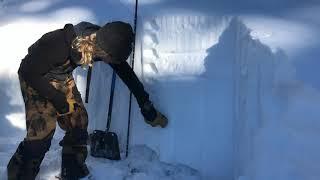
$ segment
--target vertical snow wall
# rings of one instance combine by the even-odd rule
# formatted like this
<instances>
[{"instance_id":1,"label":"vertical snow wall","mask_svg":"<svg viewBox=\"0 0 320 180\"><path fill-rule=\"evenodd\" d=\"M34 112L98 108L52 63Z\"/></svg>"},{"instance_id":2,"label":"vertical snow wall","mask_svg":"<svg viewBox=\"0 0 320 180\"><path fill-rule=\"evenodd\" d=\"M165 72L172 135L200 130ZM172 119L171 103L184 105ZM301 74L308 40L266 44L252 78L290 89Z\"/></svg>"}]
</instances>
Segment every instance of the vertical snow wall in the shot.
<instances>
[{"instance_id":1,"label":"vertical snow wall","mask_svg":"<svg viewBox=\"0 0 320 180\"><path fill-rule=\"evenodd\" d=\"M146 144L158 152L162 160L177 163L184 163L200 171L206 179L233 179L245 173L250 166L250 160L252 156L252 140L256 131L266 119L273 114L264 106L272 103L274 77L276 64L284 56L272 53L270 49L257 40L253 40L248 29L240 20L217 16L189 15L166 15L144 18L140 21L136 47L135 71L143 82L155 106L168 116L170 123L167 129L151 128L145 124L135 100L133 106L130 144ZM90 129L103 129L105 125L111 79L111 68L102 64L96 64L93 74L92 84L99 84L100 89L91 89L89 106ZM116 88L111 129L118 133L122 150L125 151L128 113L128 105L129 91L118 78Z\"/></svg>"}]
</instances>

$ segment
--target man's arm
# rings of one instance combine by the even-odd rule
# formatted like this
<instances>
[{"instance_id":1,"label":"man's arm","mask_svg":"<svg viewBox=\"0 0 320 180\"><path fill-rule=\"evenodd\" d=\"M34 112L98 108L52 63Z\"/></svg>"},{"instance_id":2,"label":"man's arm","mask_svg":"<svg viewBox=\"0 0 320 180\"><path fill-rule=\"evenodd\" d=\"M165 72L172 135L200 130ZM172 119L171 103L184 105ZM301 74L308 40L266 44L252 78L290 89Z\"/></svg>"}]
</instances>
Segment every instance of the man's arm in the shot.
<instances>
[{"instance_id":1,"label":"man's arm","mask_svg":"<svg viewBox=\"0 0 320 180\"><path fill-rule=\"evenodd\" d=\"M47 64L42 63L37 60L33 59L32 61L27 64L23 66L23 70L21 73L22 78L34 89L39 93L39 95L44 97L50 100L60 102L64 100L65 99L64 94L58 91L50 84L48 79L44 77L44 74L48 72L50 70L50 66Z\"/></svg>"},{"instance_id":2,"label":"man's arm","mask_svg":"<svg viewBox=\"0 0 320 180\"><path fill-rule=\"evenodd\" d=\"M61 92L55 89L50 83L48 79L44 77L44 74L48 72L50 69L50 65L45 63L41 63L39 59L34 59L27 64L21 67L24 69L20 73L20 74L25 81L34 89L38 92L39 95L51 101L59 113L64 113L69 110L68 109L67 103L65 95Z\"/></svg>"},{"instance_id":3,"label":"man's arm","mask_svg":"<svg viewBox=\"0 0 320 180\"><path fill-rule=\"evenodd\" d=\"M71 38L75 36L72 32L72 25L67 24L64 29L57 30L46 34L35 43L28 49L28 54L25 58L20 66L19 72L23 79L33 88L39 93L39 95L46 98L52 102L58 111L63 112L68 109L67 105L66 96L61 92L57 90L50 84L49 80L43 76L52 68L57 61L62 61L58 58L50 57L55 51L63 53L70 44ZM59 48L54 48L57 43L59 43Z\"/></svg>"},{"instance_id":4,"label":"man's arm","mask_svg":"<svg viewBox=\"0 0 320 180\"><path fill-rule=\"evenodd\" d=\"M138 78L132 69L126 61L124 61L119 64L109 64L115 71L117 74L127 86L132 93L133 93L136 98L140 108L142 108L143 107L145 103L149 101L149 94L144 90L144 86L143 85Z\"/></svg>"},{"instance_id":5,"label":"man's arm","mask_svg":"<svg viewBox=\"0 0 320 180\"><path fill-rule=\"evenodd\" d=\"M126 61L125 61L118 64L109 64L123 81L135 96L139 105L142 115L144 116L145 122L149 124L154 127L159 125L163 128L167 126L168 122L168 119L162 114L155 109L152 103L149 99L149 95L144 89L143 85L137 77L133 70L132 69Z\"/></svg>"}]
</instances>

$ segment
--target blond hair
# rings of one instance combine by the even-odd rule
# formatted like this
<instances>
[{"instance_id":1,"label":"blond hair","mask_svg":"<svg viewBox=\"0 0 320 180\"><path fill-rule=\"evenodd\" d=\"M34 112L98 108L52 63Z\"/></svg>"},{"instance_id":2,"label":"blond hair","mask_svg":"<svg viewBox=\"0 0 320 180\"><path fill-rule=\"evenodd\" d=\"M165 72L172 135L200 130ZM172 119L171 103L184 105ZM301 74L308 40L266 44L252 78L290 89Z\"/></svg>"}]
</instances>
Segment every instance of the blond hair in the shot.
<instances>
[{"instance_id":1,"label":"blond hair","mask_svg":"<svg viewBox=\"0 0 320 180\"><path fill-rule=\"evenodd\" d=\"M108 54L101 49L101 48L96 45L96 33L94 33L88 36L77 36L73 42L72 43L72 48L76 49L77 51L81 53L82 57L80 61L80 62L83 66L87 65L92 66L93 62L94 55L106 56Z\"/></svg>"}]
</instances>

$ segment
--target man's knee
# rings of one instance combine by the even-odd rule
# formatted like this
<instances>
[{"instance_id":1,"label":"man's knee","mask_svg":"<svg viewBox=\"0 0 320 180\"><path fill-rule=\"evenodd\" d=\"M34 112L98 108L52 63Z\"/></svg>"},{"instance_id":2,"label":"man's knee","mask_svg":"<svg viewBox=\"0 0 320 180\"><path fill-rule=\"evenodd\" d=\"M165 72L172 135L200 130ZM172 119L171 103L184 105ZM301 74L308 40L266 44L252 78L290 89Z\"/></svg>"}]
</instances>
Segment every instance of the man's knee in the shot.
<instances>
[{"instance_id":1,"label":"man's knee","mask_svg":"<svg viewBox=\"0 0 320 180\"><path fill-rule=\"evenodd\" d=\"M50 139L51 139L54 133L56 126L56 122L55 117L53 117L49 114L45 113L43 114L39 114L37 113L36 115L32 115L32 117L29 117L27 121L27 136L25 139L29 141L44 141L49 138ZM30 109L27 113L32 114Z\"/></svg>"},{"instance_id":2,"label":"man's knee","mask_svg":"<svg viewBox=\"0 0 320 180\"><path fill-rule=\"evenodd\" d=\"M72 115L73 127L71 128L80 129L87 129L88 125L88 114L83 104L81 105L80 105L75 109L75 113Z\"/></svg>"},{"instance_id":3,"label":"man's knee","mask_svg":"<svg viewBox=\"0 0 320 180\"><path fill-rule=\"evenodd\" d=\"M81 105L75 105L75 109L73 113L69 115L63 116L59 116L57 120L59 125L62 129L66 131L70 131L73 129L87 129L88 125L88 115L84 105L79 104Z\"/></svg>"},{"instance_id":4,"label":"man's knee","mask_svg":"<svg viewBox=\"0 0 320 180\"><path fill-rule=\"evenodd\" d=\"M59 144L62 146L72 146L87 145L88 135L88 133L86 129L75 128L68 131L67 131L63 139Z\"/></svg>"}]
</instances>

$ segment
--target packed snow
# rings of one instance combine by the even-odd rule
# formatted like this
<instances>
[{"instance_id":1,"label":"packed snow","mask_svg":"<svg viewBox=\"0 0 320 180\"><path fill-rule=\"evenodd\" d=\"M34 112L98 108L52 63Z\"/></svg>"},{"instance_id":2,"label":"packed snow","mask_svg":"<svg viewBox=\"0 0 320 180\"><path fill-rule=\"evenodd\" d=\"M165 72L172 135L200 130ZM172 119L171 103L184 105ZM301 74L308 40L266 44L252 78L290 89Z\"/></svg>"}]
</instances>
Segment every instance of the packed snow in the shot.
<instances>
[{"instance_id":1,"label":"packed snow","mask_svg":"<svg viewBox=\"0 0 320 180\"><path fill-rule=\"evenodd\" d=\"M320 43L319 32L320 28L319 3L312 1L303 2L294 0L264 1L245 0L234 2L230 0L223 1L213 0L188 1L176 0L140 0L139 9L134 69L144 85L156 107L170 118L169 126L165 129L153 128L144 123L135 99L133 103L129 158L124 158L127 130L129 92L125 85L117 77L111 131L118 133L122 155L122 161L113 161L89 156L87 162L93 179L168 180L232 180L315 180L320 178L319 155L320 144L317 140L320 133L320 83L317 72ZM6 164L25 134L25 124L24 107L16 71L29 46L44 33L62 27L66 22L75 24L81 21L89 21L100 25L113 20L122 20L133 23L135 1L131 0L78 1L46 0L0 0L0 37L1 41L0 94L0 179L6 179ZM89 115L89 131L105 128L112 72L111 68L103 63L96 63L93 69L89 101L86 105ZM52 145L43 162L38 176L38 180L53 179L59 172L61 160L61 147L57 144L63 136L63 131L58 128L54 137ZM78 88L84 98L85 94L87 69L78 68L74 73Z\"/></svg>"}]
</instances>

